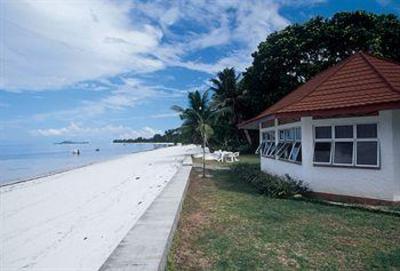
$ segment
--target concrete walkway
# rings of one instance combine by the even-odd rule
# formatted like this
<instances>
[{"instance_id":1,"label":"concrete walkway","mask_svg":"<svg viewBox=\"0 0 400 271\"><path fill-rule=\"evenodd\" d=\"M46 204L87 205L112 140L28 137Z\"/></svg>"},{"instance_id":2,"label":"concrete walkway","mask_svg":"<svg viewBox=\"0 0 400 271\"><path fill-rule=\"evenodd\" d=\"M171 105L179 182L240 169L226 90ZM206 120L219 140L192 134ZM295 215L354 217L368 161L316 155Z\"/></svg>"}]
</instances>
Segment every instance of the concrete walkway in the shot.
<instances>
[{"instance_id":1,"label":"concrete walkway","mask_svg":"<svg viewBox=\"0 0 400 271\"><path fill-rule=\"evenodd\" d=\"M108 271L112 270L123 271L139 270L144 271L165 270L168 253L179 218L185 193L187 189L189 176L192 166L191 158L187 157L184 161L182 166L157 198L153 202L148 209L135 225L128 233L100 269L102 271Z\"/></svg>"}]
</instances>

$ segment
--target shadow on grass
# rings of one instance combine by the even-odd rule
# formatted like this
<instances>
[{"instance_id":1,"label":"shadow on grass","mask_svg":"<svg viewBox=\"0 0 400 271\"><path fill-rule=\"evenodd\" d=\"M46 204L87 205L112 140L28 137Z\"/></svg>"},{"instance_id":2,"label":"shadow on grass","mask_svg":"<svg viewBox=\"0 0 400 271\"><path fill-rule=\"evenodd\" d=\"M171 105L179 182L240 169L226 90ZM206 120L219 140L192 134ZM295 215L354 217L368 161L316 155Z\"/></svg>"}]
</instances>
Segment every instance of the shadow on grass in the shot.
<instances>
[{"instance_id":1,"label":"shadow on grass","mask_svg":"<svg viewBox=\"0 0 400 271\"><path fill-rule=\"evenodd\" d=\"M380 251L374 254L374 258L371 262L371 269L378 270L400 270L400 249L396 249L389 252L384 252Z\"/></svg>"},{"instance_id":2,"label":"shadow on grass","mask_svg":"<svg viewBox=\"0 0 400 271\"><path fill-rule=\"evenodd\" d=\"M351 210L364 212L369 213L373 213L382 214L390 216L400 217L400 213L397 209L393 208L386 209L384 208L370 208L366 206L358 204L345 204L337 203L326 201L320 199L314 198L311 196L305 195L299 198L288 198L285 200L296 202L300 202L306 205L312 206L318 209L328 207L338 210ZM256 188L235 176L233 173L228 170L208 169L207 174L214 177L209 180L212 182L220 189L225 191L246 194L251 194L257 196L263 196L263 194L256 189Z\"/></svg>"}]
</instances>

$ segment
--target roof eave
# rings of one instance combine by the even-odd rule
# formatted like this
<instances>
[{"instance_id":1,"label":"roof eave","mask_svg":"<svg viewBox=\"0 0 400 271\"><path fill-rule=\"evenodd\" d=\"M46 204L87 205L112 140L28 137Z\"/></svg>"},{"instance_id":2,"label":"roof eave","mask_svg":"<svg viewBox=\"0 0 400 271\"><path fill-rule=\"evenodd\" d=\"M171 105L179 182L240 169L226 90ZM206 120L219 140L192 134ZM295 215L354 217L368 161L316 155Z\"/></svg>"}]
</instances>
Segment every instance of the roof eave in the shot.
<instances>
[{"instance_id":1,"label":"roof eave","mask_svg":"<svg viewBox=\"0 0 400 271\"><path fill-rule=\"evenodd\" d=\"M278 112L275 117L282 118L289 118L308 117L306 116L313 117L332 117L344 115L357 115L368 114L381 111L383 110L400 109L400 101L396 101L394 102L390 102L375 104L356 106L347 107L330 109L312 110L304 111L282 112Z\"/></svg>"},{"instance_id":2,"label":"roof eave","mask_svg":"<svg viewBox=\"0 0 400 271\"><path fill-rule=\"evenodd\" d=\"M275 115L268 115L262 116L264 115L260 115L253 118L238 124L238 128L240 129L249 130L258 130L259 128L259 124L262 122L270 120L275 118Z\"/></svg>"},{"instance_id":3,"label":"roof eave","mask_svg":"<svg viewBox=\"0 0 400 271\"><path fill-rule=\"evenodd\" d=\"M400 101L396 101L394 102L389 102L377 104L364 105L360 106L356 106L340 108L315 110L304 111L282 112L278 112L274 114L262 116L258 116L254 118L244 122L238 125L239 129L254 130L259 129L259 124L262 122L277 118L283 118L281 119L290 118L313 117L318 117L325 118L341 116L346 115L366 115L384 110L400 109Z\"/></svg>"}]
</instances>

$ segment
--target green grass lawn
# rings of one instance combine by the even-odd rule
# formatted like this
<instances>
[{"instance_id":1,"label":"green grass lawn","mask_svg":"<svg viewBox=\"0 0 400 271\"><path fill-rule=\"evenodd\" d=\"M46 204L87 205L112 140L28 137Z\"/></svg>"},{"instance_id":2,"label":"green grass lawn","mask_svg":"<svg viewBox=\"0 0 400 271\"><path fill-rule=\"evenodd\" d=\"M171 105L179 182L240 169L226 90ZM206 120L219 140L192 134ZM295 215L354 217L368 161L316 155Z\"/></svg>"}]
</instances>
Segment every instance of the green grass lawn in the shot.
<instances>
[{"instance_id":1,"label":"green grass lawn","mask_svg":"<svg viewBox=\"0 0 400 271\"><path fill-rule=\"evenodd\" d=\"M400 217L354 209L338 207L297 200L273 199L260 195L249 185L238 180L226 170L210 171L213 177L206 179L199 178L199 169L193 169L191 176L191 183L185 200L181 217L168 260L168 270L400 270Z\"/></svg>"}]
</instances>

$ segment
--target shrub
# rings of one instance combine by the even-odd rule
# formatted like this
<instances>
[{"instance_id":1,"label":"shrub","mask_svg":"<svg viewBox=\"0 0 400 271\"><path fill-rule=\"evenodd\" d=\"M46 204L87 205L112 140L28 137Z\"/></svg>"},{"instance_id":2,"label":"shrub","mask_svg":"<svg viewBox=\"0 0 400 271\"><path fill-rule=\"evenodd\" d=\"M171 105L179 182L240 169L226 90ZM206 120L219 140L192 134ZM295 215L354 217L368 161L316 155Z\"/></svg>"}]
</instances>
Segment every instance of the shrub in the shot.
<instances>
[{"instance_id":1,"label":"shrub","mask_svg":"<svg viewBox=\"0 0 400 271\"><path fill-rule=\"evenodd\" d=\"M231 166L233 176L240 180L248 183L255 187L259 192L266 195L270 197L279 198L288 198L300 194L302 195L310 191L307 185L303 181L299 180L293 178L288 175L283 176L271 175L260 170L258 165L255 165L243 163L238 163Z\"/></svg>"}]
</instances>

